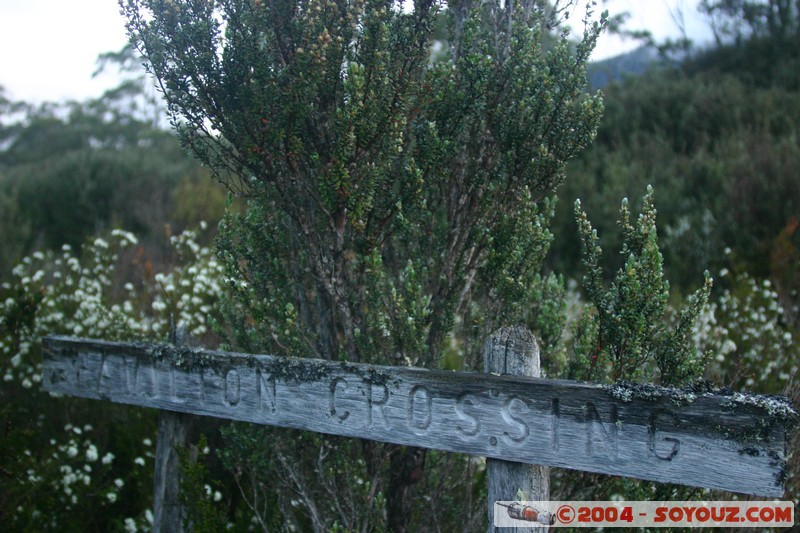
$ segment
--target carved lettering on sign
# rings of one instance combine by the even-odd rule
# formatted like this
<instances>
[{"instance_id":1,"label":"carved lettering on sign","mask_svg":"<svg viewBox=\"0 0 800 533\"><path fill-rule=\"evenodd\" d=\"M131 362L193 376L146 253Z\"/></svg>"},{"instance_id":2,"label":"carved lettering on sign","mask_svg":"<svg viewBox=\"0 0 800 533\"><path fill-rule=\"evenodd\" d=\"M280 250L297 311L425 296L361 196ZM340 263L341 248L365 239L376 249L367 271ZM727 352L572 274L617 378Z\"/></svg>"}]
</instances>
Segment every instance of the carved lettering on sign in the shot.
<instances>
[{"instance_id":1,"label":"carved lettering on sign","mask_svg":"<svg viewBox=\"0 0 800 533\"><path fill-rule=\"evenodd\" d=\"M93 378L91 371L90 360L92 354L88 352L79 353L73 363L73 369L75 373L75 383L84 387L94 387Z\"/></svg>"},{"instance_id":2,"label":"carved lettering on sign","mask_svg":"<svg viewBox=\"0 0 800 533\"><path fill-rule=\"evenodd\" d=\"M554 397L551 401L551 411L550 420L551 424L550 431L550 439L551 449L554 451L558 451L560 446L559 437L560 415L560 400Z\"/></svg>"},{"instance_id":3,"label":"carved lettering on sign","mask_svg":"<svg viewBox=\"0 0 800 533\"><path fill-rule=\"evenodd\" d=\"M103 393L105 390L109 390L111 386L112 376L111 372L113 367L109 368L109 365L106 364L107 360L107 355L103 352L101 359L98 372L98 379L96 389L98 393Z\"/></svg>"},{"instance_id":4,"label":"carved lettering on sign","mask_svg":"<svg viewBox=\"0 0 800 533\"><path fill-rule=\"evenodd\" d=\"M385 384L379 386L382 392L379 399L376 398L373 388L373 384L365 381L364 385L366 393L367 407L367 427L373 427L374 420L374 416L373 412L376 408L383 420L383 424L385 427L389 427L384 408L389 399L389 391Z\"/></svg>"},{"instance_id":5,"label":"carved lettering on sign","mask_svg":"<svg viewBox=\"0 0 800 533\"><path fill-rule=\"evenodd\" d=\"M96 390L99 390L103 376L103 371L107 357L106 351L100 351L100 360L95 372L95 381L94 386Z\"/></svg>"},{"instance_id":6,"label":"carved lettering on sign","mask_svg":"<svg viewBox=\"0 0 800 533\"><path fill-rule=\"evenodd\" d=\"M428 389L421 385L417 385L412 388L409 393L408 402L407 421L409 426L415 433L420 434L426 433L431 424L432 416L432 397Z\"/></svg>"},{"instance_id":7,"label":"carved lettering on sign","mask_svg":"<svg viewBox=\"0 0 800 533\"><path fill-rule=\"evenodd\" d=\"M339 385L341 385L343 389L347 389L347 381L342 378L335 378L331 383L329 387L329 415L337 419L340 423L345 421L350 416L350 412L346 410L338 412L335 405L335 400L336 390Z\"/></svg>"},{"instance_id":8,"label":"carved lettering on sign","mask_svg":"<svg viewBox=\"0 0 800 533\"><path fill-rule=\"evenodd\" d=\"M135 394L140 359L134 356L123 356L123 370L125 387L128 394Z\"/></svg>"},{"instance_id":9,"label":"carved lettering on sign","mask_svg":"<svg viewBox=\"0 0 800 533\"><path fill-rule=\"evenodd\" d=\"M205 369L201 367L198 371L199 379L199 400L201 405L204 405L206 402L206 380Z\"/></svg>"},{"instance_id":10,"label":"carved lettering on sign","mask_svg":"<svg viewBox=\"0 0 800 533\"><path fill-rule=\"evenodd\" d=\"M501 412L503 418L507 424L513 428L513 432L504 431L504 439L510 444L518 444L524 441L530 433L530 429L523 419L514 415L514 411L526 413L530 411L528 404L522 399L516 396L510 396L504 403Z\"/></svg>"},{"instance_id":11,"label":"carved lettering on sign","mask_svg":"<svg viewBox=\"0 0 800 533\"><path fill-rule=\"evenodd\" d=\"M235 407L239 404L241 397L241 384L239 372L234 368L229 368L226 372L223 378L223 402L226 407Z\"/></svg>"},{"instance_id":12,"label":"carved lettering on sign","mask_svg":"<svg viewBox=\"0 0 800 533\"><path fill-rule=\"evenodd\" d=\"M77 385L81 386L81 369L84 361L86 357L86 354L76 354L75 358L71 362L72 369L75 377L74 380Z\"/></svg>"},{"instance_id":13,"label":"carved lettering on sign","mask_svg":"<svg viewBox=\"0 0 800 533\"><path fill-rule=\"evenodd\" d=\"M276 414L277 407L276 382L274 376L262 373L260 368L256 368L256 383L259 411L264 412L265 410L272 414Z\"/></svg>"},{"instance_id":14,"label":"carved lettering on sign","mask_svg":"<svg viewBox=\"0 0 800 533\"><path fill-rule=\"evenodd\" d=\"M169 364L168 371L169 375L170 391L170 397L173 402L180 404L186 403L186 400L179 395L178 392L179 389L177 381L179 373L173 365Z\"/></svg>"},{"instance_id":15,"label":"carved lettering on sign","mask_svg":"<svg viewBox=\"0 0 800 533\"><path fill-rule=\"evenodd\" d=\"M672 425L677 427L679 420L677 416L669 410L662 409L653 412L649 417L648 436L648 448L651 454L663 461L671 461L677 457L680 451L681 443L679 439L672 437L665 437L659 441L657 434L661 424L669 421Z\"/></svg>"},{"instance_id":16,"label":"carved lettering on sign","mask_svg":"<svg viewBox=\"0 0 800 533\"><path fill-rule=\"evenodd\" d=\"M151 360L144 364L139 363L137 370L137 376L135 379L135 384L141 387L138 393L146 397L155 399L158 398L158 378L155 361Z\"/></svg>"},{"instance_id":17,"label":"carved lettering on sign","mask_svg":"<svg viewBox=\"0 0 800 533\"><path fill-rule=\"evenodd\" d=\"M458 396L455 405L455 410L458 417L461 422L456 427L460 435L471 437L477 435L481 427L479 419L475 415L468 412L466 408L477 407L481 406L479 400L473 394L465 393Z\"/></svg>"},{"instance_id":18,"label":"carved lettering on sign","mask_svg":"<svg viewBox=\"0 0 800 533\"><path fill-rule=\"evenodd\" d=\"M610 424L603 423L600 415L593 402L585 402L583 409L584 419L586 423L586 453L591 456L595 450L595 443L599 442L604 444L606 451L606 455L614 458L618 458L618 442L619 420L617 405L611 405L611 416ZM610 426L610 431L606 428ZM595 436L599 436L596 440Z\"/></svg>"}]
</instances>

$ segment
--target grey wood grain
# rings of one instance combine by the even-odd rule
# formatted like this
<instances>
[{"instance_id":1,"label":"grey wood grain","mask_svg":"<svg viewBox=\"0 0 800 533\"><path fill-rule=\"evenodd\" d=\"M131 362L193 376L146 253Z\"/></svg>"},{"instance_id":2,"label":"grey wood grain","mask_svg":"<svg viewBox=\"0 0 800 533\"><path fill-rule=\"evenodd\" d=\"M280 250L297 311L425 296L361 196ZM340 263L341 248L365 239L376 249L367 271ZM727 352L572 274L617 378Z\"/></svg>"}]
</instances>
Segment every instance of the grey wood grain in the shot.
<instances>
[{"instance_id":1,"label":"grey wood grain","mask_svg":"<svg viewBox=\"0 0 800 533\"><path fill-rule=\"evenodd\" d=\"M192 421L192 415L168 410L161 410L159 414L154 472L153 529L154 533L183 533L186 514L185 510L180 501L180 493L181 475L179 450L186 450L189 442L189 431ZM185 339L185 335L183 331L179 334L173 325L172 334L172 342L177 346L183 346Z\"/></svg>"},{"instance_id":2,"label":"grey wood grain","mask_svg":"<svg viewBox=\"0 0 800 533\"><path fill-rule=\"evenodd\" d=\"M190 425L190 415L184 413L162 410L159 415L155 463L154 482L154 512L153 529L154 533L182 533L184 529L183 521L185 517L185 513L179 497L181 477L178 449L185 449L188 441L188 432Z\"/></svg>"},{"instance_id":3,"label":"grey wood grain","mask_svg":"<svg viewBox=\"0 0 800 533\"><path fill-rule=\"evenodd\" d=\"M519 533L546 530L542 528L495 528L494 523L495 501L517 501L524 500L549 501L549 468L541 465L535 465L498 459L487 458L487 485L488 533L498 532ZM484 351L484 372L509 375L540 377L541 372L539 347L532 333L527 329L520 327L502 328L496 332L487 340Z\"/></svg>"},{"instance_id":4,"label":"grey wood grain","mask_svg":"<svg viewBox=\"0 0 800 533\"><path fill-rule=\"evenodd\" d=\"M649 386L604 385L538 378L367 365L262 355L250 355L151 345L50 337L44 340L44 389L69 395L135 405L477 455L515 461L777 497L783 493L786 432L796 415L787 400L731 393L665 389Z\"/></svg>"}]
</instances>

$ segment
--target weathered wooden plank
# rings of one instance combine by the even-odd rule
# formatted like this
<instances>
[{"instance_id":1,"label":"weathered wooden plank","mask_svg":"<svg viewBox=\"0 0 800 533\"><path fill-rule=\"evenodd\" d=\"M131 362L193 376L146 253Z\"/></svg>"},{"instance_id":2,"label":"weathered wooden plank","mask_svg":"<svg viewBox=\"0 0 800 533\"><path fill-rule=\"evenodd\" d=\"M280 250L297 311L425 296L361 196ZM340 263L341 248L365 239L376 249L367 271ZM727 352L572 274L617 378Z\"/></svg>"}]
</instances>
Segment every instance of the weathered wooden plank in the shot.
<instances>
[{"instance_id":1,"label":"weathered wooden plank","mask_svg":"<svg viewBox=\"0 0 800 533\"><path fill-rule=\"evenodd\" d=\"M488 533L501 532L494 526L495 501L523 500L540 501L549 501L549 467L491 458L487 458L487 489ZM498 329L487 341L484 350L484 371L488 373L523 376L541 377L541 371L539 347L532 333L527 329L520 327ZM529 528L503 528L503 533L528 533L546 530L542 527Z\"/></svg>"},{"instance_id":2,"label":"weathered wooden plank","mask_svg":"<svg viewBox=\"0 0 800 533\"><path fill-rule=\"evenodd\" d=\"M153 533L184 533L184 526L185 510L180 501L180 486L181 476L180 457L178 451L187 447L191 416L185 413L162 410L159 416L154 478L154 510Z\"/></svg>"},{"instance_id":3,"label":"weathered wooden plank","mask_svg":"<svg viewBox=\"0 0 800 533\"><path fill-rule=\"evenodd\" d=\"M331 362L317 360L215 352L160 345L129 344L53 337L44 340L44 389L69 395L162 409L485 456L495 458L776 497L783 493L786 431L797 415L786 399L729 393L662 389L650 386L600 385L568 381Z\"/></svg>"}]
</instances>

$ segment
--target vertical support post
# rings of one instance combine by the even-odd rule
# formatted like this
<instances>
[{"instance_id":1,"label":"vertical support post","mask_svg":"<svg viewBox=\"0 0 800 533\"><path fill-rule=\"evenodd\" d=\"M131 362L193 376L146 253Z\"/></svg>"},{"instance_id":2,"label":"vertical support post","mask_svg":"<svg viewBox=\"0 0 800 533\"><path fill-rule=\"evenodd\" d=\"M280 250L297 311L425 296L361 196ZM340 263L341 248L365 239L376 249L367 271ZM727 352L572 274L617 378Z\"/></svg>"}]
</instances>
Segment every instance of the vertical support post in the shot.
<instances>
[{"instance_id":1,"label":"vertical support post","mask_svg":"<svg viewBox=\"0 0 800 533\"><path fill-rule=\"evenodd\" d=\"M180 489L180 464L178 450L187 448L192 415L161 410L159 416L155 462L154 485L154 512L153 529L154 533L183 533L185 513L179 497ZM182 336L173 327L171 332L172 342L176 347L183 344Z\"/></svg>"},{"instance_id":2,"label":"vertical support post","mask_svg":"<svg viewBox=\"0 0 800 533\"><path fill-rule=\"evenodd\" d=\"M500 532L544 531L544 528L506 529L499 530L494 527L494 501L524 500L543 501L549 500L549 467L532 465L487 458L488 508L488 526L487 531L491 533ZM541 372L539 347L532 333L524 327L515 326L498 330L486 342L484 350L484 372L539 377Z\"/></svg>"},{"instance_id":3,"label":"vertical support post","mask_svg":"<svg viewBox=\"0 0 800 533\"><path fill-rule=\"evenodd\" d=\"M178 450L186 447L188 441L189 415L162 410L159 417L155 463L154 488L154 515L153 532L158 533L182 533L184 529L183 525L184 511L179 499L180 483L180 468Z\"/></svg>"}]
</instances>

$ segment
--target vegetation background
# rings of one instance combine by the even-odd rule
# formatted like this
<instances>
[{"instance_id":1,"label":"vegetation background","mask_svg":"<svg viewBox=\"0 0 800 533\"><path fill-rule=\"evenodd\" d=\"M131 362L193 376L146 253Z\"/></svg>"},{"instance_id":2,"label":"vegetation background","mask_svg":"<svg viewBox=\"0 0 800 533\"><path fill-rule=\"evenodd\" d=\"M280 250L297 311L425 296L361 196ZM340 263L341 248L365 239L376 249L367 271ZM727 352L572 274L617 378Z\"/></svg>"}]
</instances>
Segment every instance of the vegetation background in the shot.
<instances>
[{"instance_id":1,"label":"vegetation background","mask_svg":"<svg viewBox=\"0 0 800 533\"><path fill-rule=\"evenodd\" d=\"M800 327L800 3L787 0L715 0L702 3L717 40L716 45L700 51L685 43L662 43L645 73L615 76L603 89L604 113L595 140L566 166L557 194L521 215L537 221L530 232L540 253L521 314L543 342L548 376L611 381L620 378L682 384L701 375L719 386L798 397L798 327ZM66 398L52 398L39 391L39 337L50 333L129 340L131 338L165 339L171 320L185 324L200 344L265 347L259 338L276 338L271 330L252 332L255 320L294 344L267 345L273 350L303 350L296 308L242 305L250 294L247 281L232 273L229 256L276 243L253 240L254 216L269 207L248 205L213 180L208 166L199 165L165 126L165 113L131 47L99 58L98 68L121 68L127 80L115 90L93 100L36 106L8 100L0 91L0 522L9 530L148 530L151 516L154 413ZM387 482L367 467L368 454L349 441L219 422L198 421L195 460L185 462L185 498L195 530L279 530L286 523L300 530L379 531L387 528ZM429 452L421 464L412 453L400 458L424 472L409 489L408 498L419 509L406 526L415 530L482 530L483 469L480 461ZM553 497L654 499L724 496L697 490L566 471L553 471ZM470 337L443 329L441 355L425 363L443 368L472 368ZM657 297L626 308L614 299L620 288L646 285ZM405 313L423 313L423 296L399 287ZM795 452L785 497L799 503L800 483ZM599 348L598 337L634 339L625 352ZM590 67L590 80L616 70L614 63ZM668 360L652 357L680 344L680 353ZM418 333L405 329L391 331L412 341ZM714 276L714 288L703 284L705 269ZM621 330L610 318L627 311ZM376 287L392 292L386 279L373 280ZM465 312L453 320L476 319Z\"/></svg>"}]
</instances>

